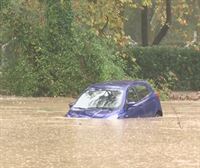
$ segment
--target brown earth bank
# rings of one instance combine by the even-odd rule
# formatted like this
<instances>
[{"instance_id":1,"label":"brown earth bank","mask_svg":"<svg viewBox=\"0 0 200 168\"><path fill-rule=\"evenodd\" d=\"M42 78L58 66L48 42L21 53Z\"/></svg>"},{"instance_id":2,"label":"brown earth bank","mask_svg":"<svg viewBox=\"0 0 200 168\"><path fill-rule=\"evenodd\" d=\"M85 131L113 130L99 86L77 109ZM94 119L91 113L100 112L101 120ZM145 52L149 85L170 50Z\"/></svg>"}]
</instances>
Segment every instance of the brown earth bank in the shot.
<instances>
[{"instance_id":1,"label":"brown earth bank","mask_svg":"<svg viewBox=\"0 0 200 168\"><path fill-rule=\"evenodd\" d=\"M169 97L170 100L193 100L195 101L200 100L200 91L195 91L197 92L193 91L194 92L190 91L186 91L188 92L172 92Z\"/></svg>"},{"instance_id":2,"label":"brown earth bank","mask_svg":"<svg viewBox=\"0 0 200 168\"><path fill-rule=\"evenodd\" d=\"M200 168L200 101L165 101L161 102L164 114L161 118L145 118L115 120L97 119L70 119L63 117L68 109L68 103L74 100L71 98L32 98L18 97L0 96L0 167L3 168L93 168L134 168L138 167L153 168Z\"/></svg>"}]
</instances>

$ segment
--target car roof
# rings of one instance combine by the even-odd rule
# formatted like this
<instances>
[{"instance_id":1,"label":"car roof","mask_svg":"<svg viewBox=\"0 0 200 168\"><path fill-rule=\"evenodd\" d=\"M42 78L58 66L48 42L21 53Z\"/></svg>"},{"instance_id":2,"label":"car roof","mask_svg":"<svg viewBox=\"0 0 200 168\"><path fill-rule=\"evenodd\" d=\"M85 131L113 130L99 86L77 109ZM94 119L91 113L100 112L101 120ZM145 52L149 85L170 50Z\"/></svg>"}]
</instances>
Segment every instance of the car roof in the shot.
<instances>
[{"instance_id":1,"label":"car roof","mask_svg":"<svg viewBox=\"0 0 200 168\"><path fill-rule=\"evenodd\" d=\"M118 81L111 81L99 83L93 84L88 87L91 88L114 88L112 89L117 88L126 89L131 86L137 84L147 84L147 82L143 80L131 80L133 81L129 80L122 80Z\"/></svg>"}]
</instances>

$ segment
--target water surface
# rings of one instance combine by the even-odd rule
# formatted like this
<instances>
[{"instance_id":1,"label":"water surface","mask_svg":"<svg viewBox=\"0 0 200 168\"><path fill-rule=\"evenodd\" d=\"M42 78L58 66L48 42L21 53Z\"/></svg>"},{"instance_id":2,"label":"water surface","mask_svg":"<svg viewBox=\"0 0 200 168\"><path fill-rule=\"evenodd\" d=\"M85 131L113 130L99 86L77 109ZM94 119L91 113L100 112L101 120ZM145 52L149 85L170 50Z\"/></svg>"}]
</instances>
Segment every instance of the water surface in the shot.
<instances>
[{"instance_id":1,"label":"water surface","mask_svg":"<svg viewBox=\"0 0 200 168\"><path fill-rule=\"evenodd\" d=\"M0 167L5 168L85 168L132 168L136 167L155 168L200 168L200 101L184 101L162 102L164 113L164 118L129 119L117 120L93 119L68 119L63 117L68 108L67 105L73 99L67 98L30 98L8 97L0 97Z\"/></svg>"}]
</instances>

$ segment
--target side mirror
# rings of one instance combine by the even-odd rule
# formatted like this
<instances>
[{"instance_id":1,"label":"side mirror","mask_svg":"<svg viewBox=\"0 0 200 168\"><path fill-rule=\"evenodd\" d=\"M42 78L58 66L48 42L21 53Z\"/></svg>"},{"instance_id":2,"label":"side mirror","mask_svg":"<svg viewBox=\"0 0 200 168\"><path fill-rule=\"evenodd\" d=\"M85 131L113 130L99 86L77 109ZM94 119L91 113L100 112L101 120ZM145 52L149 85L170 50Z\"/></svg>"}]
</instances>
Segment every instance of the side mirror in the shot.
<instances>
[{"instance_id":1,"label":"side mirror","mask_svg":"<svg viewBox=\"0 0 200 168\"><path fill-rule=\"evenodd\" d=\"M76 102L72 102L70 103L69 104L69 108L73 108L72 107L75 103Z\"/></svg>"}]
</instances>

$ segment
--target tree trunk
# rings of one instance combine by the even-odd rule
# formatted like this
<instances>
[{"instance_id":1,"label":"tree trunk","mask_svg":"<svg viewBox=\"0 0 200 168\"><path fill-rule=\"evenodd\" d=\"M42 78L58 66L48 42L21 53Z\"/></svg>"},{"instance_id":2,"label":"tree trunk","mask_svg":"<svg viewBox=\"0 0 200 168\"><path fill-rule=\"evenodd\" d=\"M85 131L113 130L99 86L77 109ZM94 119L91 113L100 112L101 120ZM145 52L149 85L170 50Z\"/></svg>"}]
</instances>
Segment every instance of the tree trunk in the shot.
<instances>
[{"instance_id":1,"label":"tree trunk","mask_svg":"<svg viewBox=\"0 0 200 168\"><path fill-rule=\"evenodd\" d=\"M148 8L147 6L143 6L143 8L141 12L141 28L142 42L142 46L148 46Z\"/></svg>"},{"instance_id":2,"label":"tree trunk","mask_svg":"<svg viewBox=\"0 0 200 168\"><path fill-rule=\"evenodd\" d=\"M170 27L171 23L172 16L171 15L171 0L166 0L166 21L164 25L163 26L160 31L155 38L152 44L153 45L158 45L167 33Z\"/></svg>"}]
</instances>

